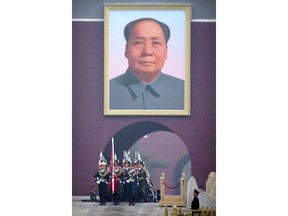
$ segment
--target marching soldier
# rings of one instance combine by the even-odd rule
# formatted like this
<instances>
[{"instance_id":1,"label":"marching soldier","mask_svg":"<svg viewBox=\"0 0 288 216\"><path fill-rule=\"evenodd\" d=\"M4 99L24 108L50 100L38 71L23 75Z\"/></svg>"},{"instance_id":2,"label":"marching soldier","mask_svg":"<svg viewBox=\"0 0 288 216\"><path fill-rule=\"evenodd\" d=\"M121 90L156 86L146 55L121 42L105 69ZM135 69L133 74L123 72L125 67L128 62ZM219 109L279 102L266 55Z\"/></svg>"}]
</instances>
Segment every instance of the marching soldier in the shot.
<instances>
[{"instance_id":1,"label":"marching soldier","mask_svg":"<svg viewBox=\"0 0 288 216\"><path fill-rule=\"evenodd\" d=\"M107 201L107 187L109 180L109 171L107 168L107 162L104 157L101 150L100 154L100 158L98 164L98 169L95 175L94 176L94 180L98 185L100 201L100 205L105 205Z\"/></svg>"},{"instance_id":2,"label":"marching soldier","mask_svg":"<svg viewBox=\"0 0 288 216\"><path fill-rule=\"evenodd\" d=\"M123 151L123 177L122 175L123 179L123 200L126 201L129 199L129 180L130 176L129 173L130 165L131 161L129 155L130 152L129 151L127 152L128 151Z\"/></svg>"},{"instance_id":3,"label":"marching soldier","mask_svg":"<svg viewBox=\"0 0 288 216\"><path fill-rule=\"evenodd\" d=\"M145 195L146 193L145 201L150 202L154 202L156 198L155 196L156 196L154 189L153 191L153 186L154 186L150 178L150 175L146 167L144 165L144 168L146 172L146 180Z\"/></svg>"},{"instance_id":4,"label":"marching soldier","mask_svg":"<svg viewBox=\"0 0 288 216\"><path fill-rule=\"evenodd\" d=\"M120 167L119 162L115 168L116 180L117 180L118 188L118 203L122 203L121 202L123 195L123 182L124 170Z\"/></svg>"},{"instance_id":5,"label":"marching soldier","mask_svg":"<svg viewBox=\"0 0 288 216\"><path fill-rule=\"evenodd\" d=\"M113 194L112 188L112 184L113 184L112 180L111 180L110 185L110 189L113 195L113 197L114 205L118 205L120 202L120 198L122 190L122 184L123 172L120 166L119 165L119 160L118 162L117 157L116 153L114 158L115 158L113 166L114 166L114 172L112 176L111 174L111 179L113 178L114 178L114 192Z\"/></svg>"},{"instance_id":6,"label":"marching soldier","mask_svg":"<svg viewBox=\"0 0 288 216\"><path fill-rule=\"evenodd\" d=\"M129 186L129 206L132 205L134 206L135 205L136 193L137 181L137 177L135 165L136 164L132 163L130 165L129 173L128 171L129 179L128 178Z\"/></svg>"},{"instance_id":7,"label":"marching soldier","mask_svg":"<svg viewBox=\"0 0 288 216\"><path fill-rule=\"evenodd\" d=\"M146 190L146 171L144 167L144 163L142 162L141 157L139 152L135 152L135 160L137 172L137 182L138 180L137 187L137 200L138 202L142 202L146 201L145 188Z\"/></svg>"}]
</instances>

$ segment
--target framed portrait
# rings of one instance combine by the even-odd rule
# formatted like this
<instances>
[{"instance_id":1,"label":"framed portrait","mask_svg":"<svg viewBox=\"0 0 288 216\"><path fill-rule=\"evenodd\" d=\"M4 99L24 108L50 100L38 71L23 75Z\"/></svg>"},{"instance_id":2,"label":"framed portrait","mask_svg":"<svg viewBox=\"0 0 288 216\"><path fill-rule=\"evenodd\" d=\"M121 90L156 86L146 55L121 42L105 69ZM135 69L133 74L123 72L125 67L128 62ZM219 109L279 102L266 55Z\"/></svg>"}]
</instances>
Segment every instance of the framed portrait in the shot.
<instances>
[{"instance_id":1,"label":"framed portrait","mask_svg":"<svg viewBox=\"0 0 288 216\"><path fill-rule=\"evenodd\" d=\"M185 116L190 115L190 72L191 58L190 54L191 42L191 4L181 5L167 5L104 5L104 115L174 115Z\"/></svg>"}]
</instances>

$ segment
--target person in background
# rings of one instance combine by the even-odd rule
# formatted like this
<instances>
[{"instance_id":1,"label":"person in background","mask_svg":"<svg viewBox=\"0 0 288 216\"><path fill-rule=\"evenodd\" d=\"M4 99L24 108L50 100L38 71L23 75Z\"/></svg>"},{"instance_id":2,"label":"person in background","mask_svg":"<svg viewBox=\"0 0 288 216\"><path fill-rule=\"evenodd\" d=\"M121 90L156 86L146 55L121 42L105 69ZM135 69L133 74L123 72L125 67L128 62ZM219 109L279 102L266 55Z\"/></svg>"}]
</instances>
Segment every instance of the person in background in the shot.
<instances>
[{"instance_id":1,"label":"person in background","mask_svg":"<svg viewBox=\"0 0 288 216\"><path fill-rule=\"evenodd\" d=\"M194 210L198 210L200 206L198 197L199 191L198 192L195 188L193 192L193 197L194 197L191 204L191 209ZM192 215L195 215L195 212L192 212Z\"/></svg>"},{"instance_id":2,"label":"person in background","mask_svg":"<svg viewBox=\"0 0 288 216\"><path fill-rule=\"evenodd\" d=\"M96 193L96 186L92 186L90 193L90 201L93 202L97 202Z\"/></svg>"},{"instance_id":3,"label":"person in background","mask_svg":"<svg viewBox=\"0 0 288 216\"><path fill-rule=\"evenodd\" d=\"M161 192L158 188L156 191L157 194L156 195L158 203L161 199L161 195L160 197Z\"/></svg>"}]
</instances>

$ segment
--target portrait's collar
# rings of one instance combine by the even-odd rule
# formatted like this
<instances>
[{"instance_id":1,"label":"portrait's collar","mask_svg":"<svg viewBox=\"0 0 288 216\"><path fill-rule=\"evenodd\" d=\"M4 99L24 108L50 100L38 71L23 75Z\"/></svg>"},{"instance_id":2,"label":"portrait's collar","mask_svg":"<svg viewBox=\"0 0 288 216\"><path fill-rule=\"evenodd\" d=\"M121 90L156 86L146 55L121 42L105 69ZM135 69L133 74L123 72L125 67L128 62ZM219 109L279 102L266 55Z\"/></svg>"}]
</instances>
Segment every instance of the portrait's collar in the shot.
<instances>
[{"instance_id":1,"label":"portrait's collar","mask_svg":"<svg viewBox=\"0 0 288 216\"><path fill-rule=\"evenodd\" d=\"M154 96L159 97L163 92L163 75L161 71L158 76L155 80L150 83L145 83L145 82L138 79L133 75L129 69L127 69L126 74L125 72L126 78L125 80L127 85L133 92L135 94L134 97L140 97L145 90L147 88Z\"/></svg>"}]
</instances>

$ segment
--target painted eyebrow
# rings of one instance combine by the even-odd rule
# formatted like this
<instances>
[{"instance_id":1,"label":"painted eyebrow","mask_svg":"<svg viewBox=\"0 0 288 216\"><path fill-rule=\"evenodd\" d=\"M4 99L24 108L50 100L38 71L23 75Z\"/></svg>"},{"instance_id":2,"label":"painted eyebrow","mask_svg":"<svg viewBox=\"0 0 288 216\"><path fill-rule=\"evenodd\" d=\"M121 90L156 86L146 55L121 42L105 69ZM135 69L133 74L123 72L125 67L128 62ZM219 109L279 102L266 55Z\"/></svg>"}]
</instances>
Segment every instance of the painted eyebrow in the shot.
<instances>
[{"instance_id":1,"label":"painted eyebrow","mask_svg":"<svg viewBox=\"0 0 288 216\"><path fill-rule=\"evenodd\" d=\"M160 40L160 38L158 37L151 37L152 40Z\"/></svg>"},{"instance_id":2,"label":"painted eyebrow","mask_svg":"<svg viewBox=\"0 0 288 216\"><path fill-rule=\"evenodd\" d=\"M156 40L160 40L160 38L158 37L149 37L149 39ZM145 37L137 37L135 38L134 39L134 40L141 39L143 39L144 41Z\"/></svg>"}]
</instances>

